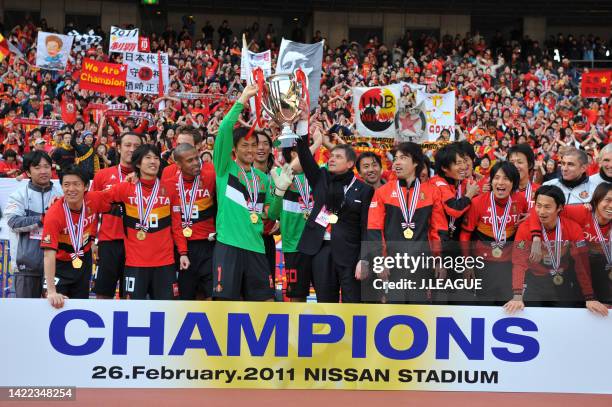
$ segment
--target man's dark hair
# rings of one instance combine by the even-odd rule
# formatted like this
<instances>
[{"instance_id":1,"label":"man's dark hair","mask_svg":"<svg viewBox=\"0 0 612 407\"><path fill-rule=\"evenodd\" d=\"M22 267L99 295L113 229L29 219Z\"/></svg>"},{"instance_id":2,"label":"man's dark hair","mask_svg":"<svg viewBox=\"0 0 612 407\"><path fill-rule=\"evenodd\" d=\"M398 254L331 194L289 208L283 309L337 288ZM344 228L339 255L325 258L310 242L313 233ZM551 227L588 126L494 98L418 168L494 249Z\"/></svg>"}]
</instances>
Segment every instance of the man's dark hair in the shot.
<instances>
[{"instance_id":1,"label":"man's dark hair","mask_svg":"<svg viewBox=\"0 0 612 407\"><path fill-rule=\"evenodd\" d=\"M337 150L343 150L345 154L347 161L351 161L355 163L357 161L357 157L356 153L352 147L350 145L346 144L338 144L331 149L330 153Z\"/></svg>"},{"instance_id":2,"label":"man's dark hair","mask_svg":"<svg viewBox=\"0 0 612 407\"><path fill-rule=\"evenodd\" d=\"M72 175L76 176L81 179L86 187L89 183L89 177L83 169L77 165L71 165L62 169L60 172L60 184L63 183L64 176Z\"/></svg>"},{"instance_id":3,"label":"man's dark hair","mask_svg":"<svg viewBox=\"0 0 612 407\"><path fill-rule=\"evenodd\" d=\"M492 182L497 172L501 171L509 178L512 183L512 192L518 191L520 180L520 175L516 167L512 164L506 161L500 161L495 164L492 168L490 172L489 184L492 186Z\"/></svg>"},{"instance_id":4,"label":"man's dark hair","mask_svg":"<svg viewBox=\"0 0 612 407\"><path fill-rule=\"evenodd\" d=\"M140 177L140 169L139 167L143 159L148 153L152 153L156 155L161 161L161 157L159 151L156 146L149 144L143 144L134 151L132 155L131 165L135 172L138 177ZM160 168L161 171L161 165Z\"/></svg>"},{"instance_id":5,"label":"man's dark hair","mask_svg":"<svg viewBox=\"0 0 612 407\"><path fill-rule=\"evenodd\" d=\"M376 154L372 152L368 151L367 152L361 153L357 159L356 163L356 167L359 172L360 170L361 161L366 158L373 158L378 164L382 169L382 161L380 157Z\"/></svg>"},{"instance_id":6,"label":"man's dark hair","mask_svg":"<svg viewBox=\"0 0 612 407\"><path fill-rule=\"evenodd\" d=\"M194 141L194 145L196 145L200 144L202 140L202 136L199 130L192 126L185 125L183 126L179 126L175 131L175 135L177 138L179 134L186 134L192 136L192 137Z\"/></svg>"},{"instance_id":7,"label":"man's dark hair","mask_svg":"<svg viewBox=\"0 0 612 407\"><path fill-rule=\"evenodd\" d=\"M554 185L543 185L538 188L535 194L534 201L537 201L538 196L542 195L544 196L548 196L554 199L557 207L565 205L565 197L563 191L558 187Z\"/></svg>"},{"instance_id":8,"label":"man's dark hair","mask_svg":"<svg viewBox=\"0 0 612 407\"><path fill-rule=\"evenodd\" d=\"M513 146L509 148L507 157L510 158L514 154L520 153L524 155L527 159L529 171L533 169L535 164L535 156L532 148L529 144L525 143L521 143Z\"/></svg>"},{"instance_id":9,"label":"man's dark hair","mask_svg":"<svg viewBox=\"0 0 612 407\"><path fill-rule=\"evenodd\" d=\"M17 152L11 149L9 149L4 152L4 159L12 158L17 159Z\"/></svg>"},{"instance_id":10,"label":"man's dark hair","mask_svg":"<svg viewBox=\"0 0 612 407\"><path fill-rule=\"evenodd\" d=\"M612 189L612 183L603 182L597 186L594 191L590 204L593 212L595 212L598 205L606 196Z\"/></svg>"},{"instance_id":11,"label":"man's dark hair","mask_svg":"<svg viewBox=\"0 0 612 407\"><path fill-rule=\"evenodd\" d=\"M475 162L476 158L477 158L475 153L473 144L469 143L470 142L463 140L465 141L460 141L456 143L460 152L461 157L468 157L473 161L471 162Z\"/></svg>"},{"instance_id":12,"label":"man's dark hair","mask_svg":"<svg viewBox=\"0 0 612 407\"><path fill-rule=\"evenodd\" d=\"M31 167L39 165L42 160L47 161L49 165L52 165L52 160L46 152L36 150L31 152L24 155L22 165L22 171L26 172L30 170Z\"/></svg>"},{"instance_id":13,"label":"man's dark hair","mask_svg":"<svg viewBox=\"0 0 612 407\"><path fill-rule=\"evenodd\" d=\"M444 169L449 169L452 165L456 163L457 157L463 155L459 148L458 144L454 143L453 144L449 144L439 149L435 155L435 171L437 175L444 176L445 174Z\"/></svg>"},{"instance_id":14,"label":"man's dark hair","mask_svg":"<svg viewBox=\"0 0 612 407\"><path fill-rule=\"evenodd\" d=\"M392 153L394 157L398 151L403 154L411 157L413 161L417 166L415 170L415 174L418 179L423 169L424 165L424 155L421 147L419 144L412 142L402 142L395 147Z\"/></svg>"},{"instance_id":15,"label":"man's dark hair","mask_svg":"<svg viewBox=\"0 0 612 407\"><path fill-rule=\"evenodd\" d=\"M143 142L144 144L145 140L144 136L140 133L130 131L124 133L119 137L117 145L120 146L121 146L122 140L127 136L134 136L138 137L141 141L142 144Z\"/></svg>"},{"instance_id":16,"label":"man's dark hair","mask_svg":"<svg viewBox=\"0 0 612 407\"><path fill-rule=\"evenodd\" d=\"M233 130L233 146L236 147L240 141L242 139L246 137L249 132L249 129L244 127L239 127ZM253 137L253 134L251 134L251 137Z\"/></svg>"}]
</instances>

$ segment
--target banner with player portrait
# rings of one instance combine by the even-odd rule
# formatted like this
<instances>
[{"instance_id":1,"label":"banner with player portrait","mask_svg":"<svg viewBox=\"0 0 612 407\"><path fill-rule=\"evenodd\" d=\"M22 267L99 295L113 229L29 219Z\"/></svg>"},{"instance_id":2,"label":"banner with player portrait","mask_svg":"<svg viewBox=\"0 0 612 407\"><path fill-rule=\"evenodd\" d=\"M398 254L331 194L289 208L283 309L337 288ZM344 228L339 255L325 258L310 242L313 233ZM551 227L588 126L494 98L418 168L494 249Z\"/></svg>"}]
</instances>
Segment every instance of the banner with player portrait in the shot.
<instances>
[{"instance_id":1,"label":"banner with player portrait","mask_svg":"<svg viewBox=\"0 0 612 407\"><path fill-rule=\"evenodd\" d=\"M609 343L612 336L612 319L595 316L583 308L529 308L517 315L508 315L499 307L344 304L209 302L67 300L63 309L53 309L45 299L1 299L0 304L0 325L7 328L0 337L0 348L11 350L3 354L0 382L5 386L72 386L94 388L226 388L376 390L590 393L612 394L608 371L612 361ZM52 366L62 366L59 374Z\"/></svg>"},{"instance_id":2,"label":"banner with player portrait","mask_svg":"<svg viewBox=\"0 0 612 407\"><path fill-rule=\"evenodd\" d=\"M36 65L39 68L49 70L65 70L73 43L74 37L70 36L44 32L40 31L37 38Z\"/></svg>"}]
</instances>

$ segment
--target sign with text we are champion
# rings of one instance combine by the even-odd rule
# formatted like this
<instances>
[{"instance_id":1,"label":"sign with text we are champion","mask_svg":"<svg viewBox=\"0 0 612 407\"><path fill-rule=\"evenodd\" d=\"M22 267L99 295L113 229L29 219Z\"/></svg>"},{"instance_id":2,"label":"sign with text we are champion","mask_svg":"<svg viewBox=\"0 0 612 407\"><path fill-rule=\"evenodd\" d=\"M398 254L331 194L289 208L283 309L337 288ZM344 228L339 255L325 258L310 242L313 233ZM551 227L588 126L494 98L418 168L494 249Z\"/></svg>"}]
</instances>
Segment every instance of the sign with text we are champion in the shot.
<instances>
[{"instance_id":1,"label":"sign with text we are champion","mask_svg":"<svg viewBox=\"0 0 612 407\"><path fill-rule=\"evenodd\" d=\"M460 391L591 393L612 393L608 370L612 363L612 351L609 346L612 335L612 319L596 317L584 309L530 308L515 316L506 315L501 307L438 306L283 303L122 301L67 300L64 309L55 310L44 300L0 299L0 323L4 328L0 343L3 350L0 383L5 386L69 386L103 388L262 388Z\"/></svg>"}]
</instances>

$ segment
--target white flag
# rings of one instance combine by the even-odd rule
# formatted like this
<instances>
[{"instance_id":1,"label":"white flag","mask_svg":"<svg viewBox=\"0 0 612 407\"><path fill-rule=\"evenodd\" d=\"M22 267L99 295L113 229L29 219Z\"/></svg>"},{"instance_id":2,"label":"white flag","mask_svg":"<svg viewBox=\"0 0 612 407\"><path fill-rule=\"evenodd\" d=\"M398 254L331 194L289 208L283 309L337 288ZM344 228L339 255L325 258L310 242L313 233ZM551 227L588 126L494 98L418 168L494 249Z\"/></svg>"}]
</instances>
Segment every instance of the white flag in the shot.
<instances>
[{"instance_id":1,"label":"white flag","mask_svg":"<svg viewBox=\"0 0 612 407\"><path fill-rule=\"evenodd\" d=\"M424 100L424 109L427 121L426 129L429 141L436 141L440 136L441 131L447 129L450 133L450 141L455 140L455 91L442 94L436 93L432 94L423 92L418 92L417 100Z\"/></svg>"},{"instance_id":2,"label":"white flag","mask_svg":"<svg viewBox=\"0 0 612 407\"><path fill-rule=\"evenodd\" d=\"M158 54L150 53L124 53L124 62L128 69L126 81L126 92L142 93L147 94L160 94L160 72L158 58ZM165 53L161 53L161 76L163 84L163 94L167 94L169 87L169 76L168 55Z\"/></svg>"},{"instance_id":3,"label":"white flag","mask_svg":"<svg viewBox=\"0 0 612 407\"><path fill-rule=\"evenodd\" d=\"M262 68L265 79L271 75L271 51L269 50L259 53L252 52L245 48L242 49L241 66L241 79L251 83L251 73L255 68Z\"/></svg>"},{"instance_id":4,"label":"white flag","mask_svg":"<svg viewBox=\"0 0 612 407\"><path fill-rule=\"evenodd\" d=\"M120 53L131 52L138 52L139 33L139 29L126 30L111 25L110 36L109 49L109 53L114 52Z\"/></svg>"},{"instance_id":5,"label":"white flag","mask_svg":"<svg viewBox=\"0 0 612 407\"><path fill-rule=\"evenodd\" d=\"M383 87L358 87L352 88L353 96L353 104L355 115L355 121L357 130L361 136L370 137L385 137L390 138L394 137L396 133L395 124L395 117L398 110L399 102L402 88L401 84L395 84Z\"/></svg>"}]
</instances>

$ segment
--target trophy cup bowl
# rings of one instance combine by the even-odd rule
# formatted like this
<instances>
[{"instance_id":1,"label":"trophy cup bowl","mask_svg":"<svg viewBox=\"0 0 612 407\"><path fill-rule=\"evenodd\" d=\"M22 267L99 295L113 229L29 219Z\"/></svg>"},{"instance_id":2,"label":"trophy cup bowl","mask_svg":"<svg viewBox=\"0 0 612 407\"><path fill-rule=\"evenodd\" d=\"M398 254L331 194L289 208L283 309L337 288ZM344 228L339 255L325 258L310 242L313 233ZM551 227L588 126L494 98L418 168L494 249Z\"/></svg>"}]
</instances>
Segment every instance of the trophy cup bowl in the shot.
<instances>
[{"instance_id":1,"label":"trophy cup bowl","mask_svg":"<svg viewBox=\"0 0 612 407\"><path fill-rule=\"evenodd\" d=\"M301 114L300 103L304 99L307 92L307 84L303 81L298 81L295 74L289 73L281 73L272 75L266 79L263 85L261 105L263 109L281 128L281 134L278 138L279 141L288 140L294 140L300 137L292 131L291 126Z\"/></svg>"}]
</instances>

